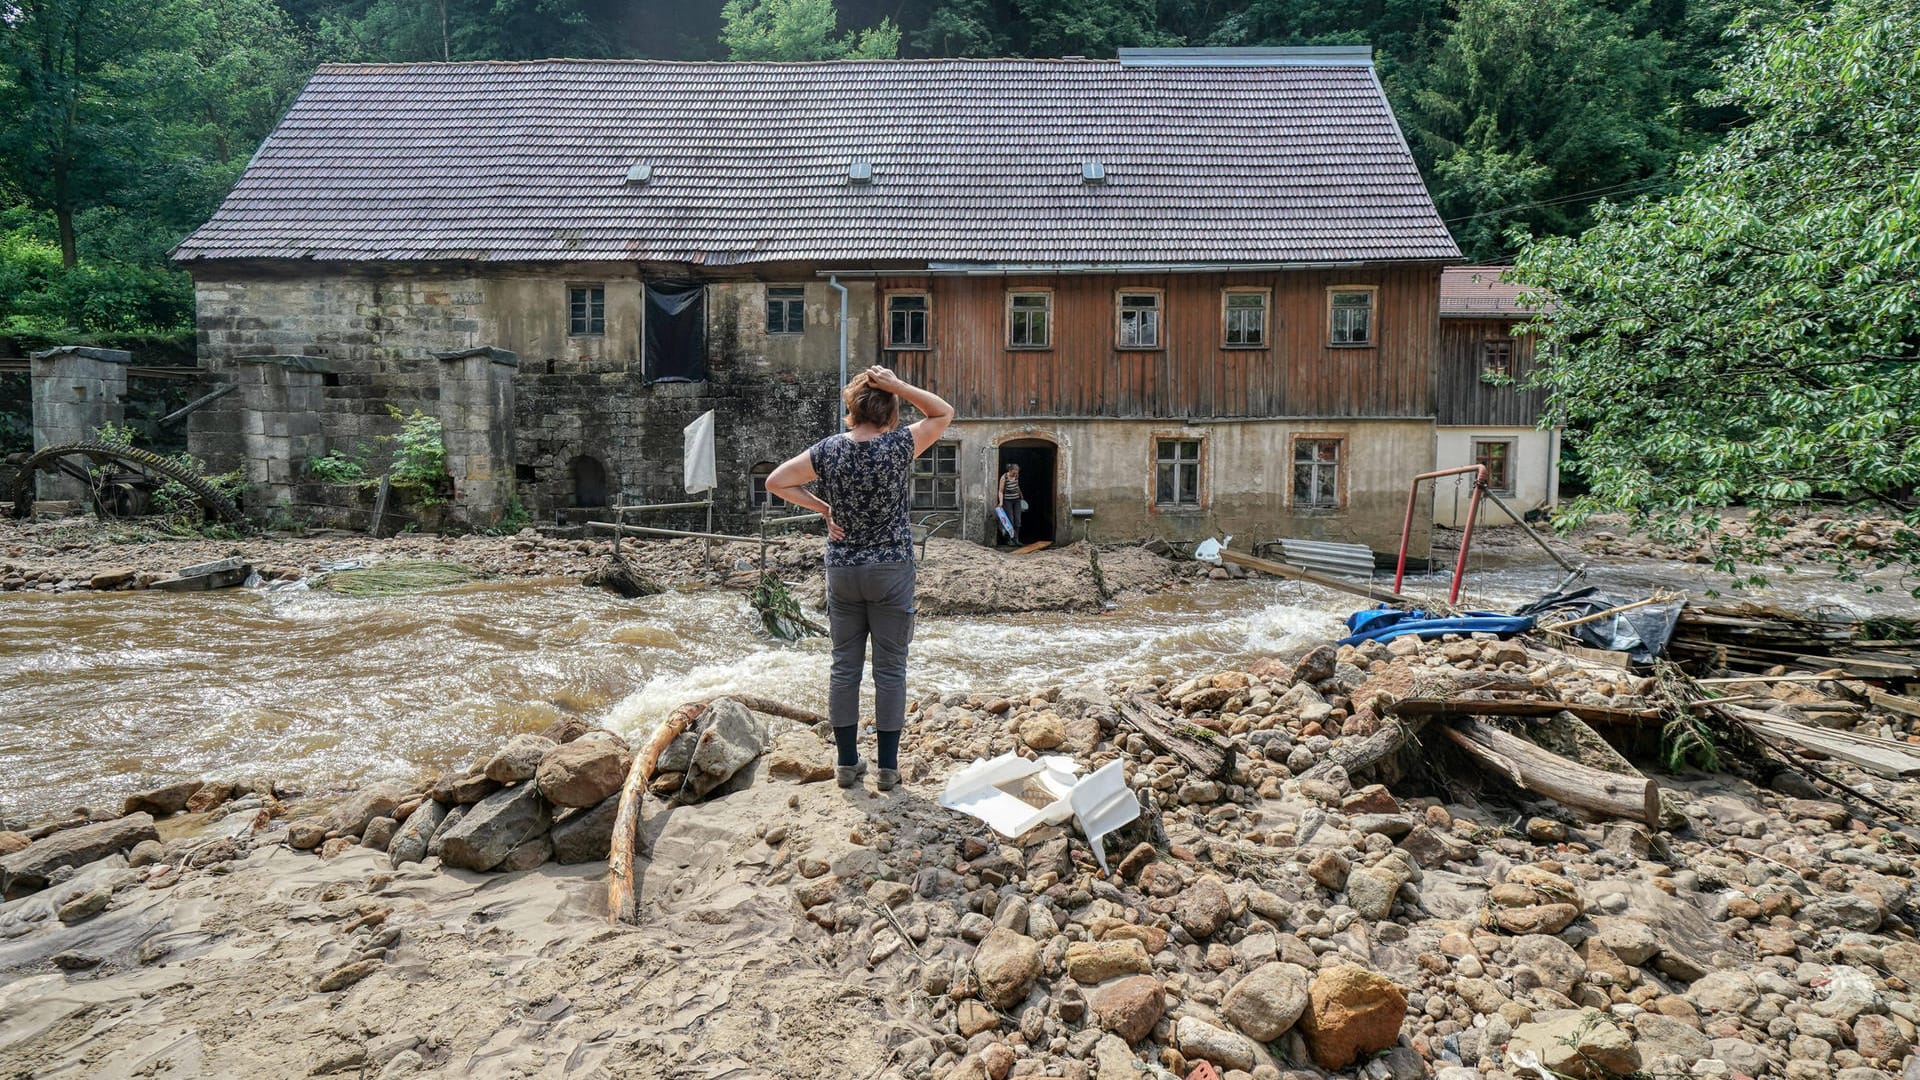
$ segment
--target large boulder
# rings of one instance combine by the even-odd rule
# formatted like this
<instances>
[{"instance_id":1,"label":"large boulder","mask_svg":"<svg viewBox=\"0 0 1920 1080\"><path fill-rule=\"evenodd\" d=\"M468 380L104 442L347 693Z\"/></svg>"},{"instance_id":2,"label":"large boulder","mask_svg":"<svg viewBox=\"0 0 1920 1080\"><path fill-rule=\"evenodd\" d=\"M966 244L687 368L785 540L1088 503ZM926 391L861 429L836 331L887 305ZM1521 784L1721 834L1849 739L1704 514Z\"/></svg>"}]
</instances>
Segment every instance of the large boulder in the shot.
<instances>
[{"instance_id":1,"label":"large boulder","mask_svg":"<svg viewBox=\"0 0 1920 1080\"><path fill-rule=\"evenodd\" d=\"M1222 1002L1222 1015L1240 1030L1260 1042L1269 1042L1278 1038L1293 1027L1308 1006L1311 975L1304 967L1284 962L1271 962L1262 965L1231 988Z\"/></svg>"},{"instance_id":2,"label":"large boulder","mask_svg":"<svg viewBox=\"0 0 1920 1080\"><path fill-rule=\"evenodd\" d=\"M377 817L390 817L401 803L408 800L411 794L406 786L397 782L387 781L366 786L350 794L327 814L327 828L343 836L359 837L370 821Z\"/></svg>"},{"instance_id":3,"label":"large boulder","mask_svg":"<svg viewBox=\"0 0 1920 1080\"><path fill-rule=\"evenodd\" d=\"M391 864L396 867L405 863L422 861L426 856L430 841L449 813L448 805L429 799L424 801L401 823L388 848Z\"/></svg>"},{"instance_id":4,"label":"large boulder","mask_svg":"<svg viewBox=\"0 0 1920 1080\"><path fill-rule=\"evenodd\" d=\"M1596 1009L1569 1010L1545 1020L1520 1025L1514 1029L1506 1051L1511 1056L1530 1051L1553 1074L1581 1080L1594 1080L1637 1073L1641 1066L1641 1058L1631 1039L1608 1014Z\"/></svg>"},{"instance_id":5,"label":"large boulder","mask_svg":"<svg viewBox=\"0 0 1920 1080\"><path fill-rule=\"evenodd\" d=\"M686 798L700 798L727 782L736 773L757 758L768 746L770 735L766 721L733 699L721 698L706 712L681 792Z\"/></svg>"},{"instance_id":6,"label":"large boulder","mask_svg":"<svg viewBox=\"0 0 1920 1080\"><path fill-rule=\"evenodd\" d=\"M159 839L152 815L135 813L119 818L55 832L11 854L0 856L0 896L16 890L36 890L46 887L53 872L63 867L76 867L129 850L143 841Z\"/></svg>"},{"instance_id":7,"label":"large boulder","mask_svg":"<svg viewBox=\"0 0 1920 1080\"><path fill-rule=\"evenodd\" d=\"M186 808L188 802L204 785L203 781L195 779L163 786L130 796L125 800L123 814L143 812L158 816L176 813Z\"/></svg>"},{"instance_id":8,"label":"large boulder","mask_svg":"<svg viewBox=\"0 0 1920 1080\"><path fill-rule=\"evenodd\" d=\"M610 739L579 739L559 745L541 759L535 777L540 793L552 804L559 807L591 808L620 791L632 764L632 754L624 744Z\"/></svg>"},{"instance_id":9,"label":"large boulder","mask_svg":"<svg viewBox=\"0 0 1920 1080\"><path fill-rule=\"evenodd\" d=\"M1309 986L1309 1004L1299 1023L1316 1063L1328 1070L1343 1069L1359 1058L1396 1044L1407 1009L1406 999L1400 988L1387 978L1357 965L1343 964L1320 971Z\"/></svg>"},{"instance_id":10,"label":"large boulder","mask_svg":"<svg viewBox=\"0 0 1920 1080\"><path fill-rule=\"evenodd\" d=\"M556 820L552 830L553 858L558 863L571 864L606 860L609 856L620 799L617 792L594 807L570 810Z\"/></svg>"},{"instance_id":11,"label":"large boulder","mask_svg":"<svg viewBox=\"0 0 1920 1080\"><path fill-rule=\"evenodd\" d=\"M1113 980L1086 991L1087 1010L1097 1025L1132 1044L1140 1042L1150 1034L1165 1011L1165 993L1159 980L1147 975L1137 975Z\"/></svg>"},{"instance_id":12,"label":"large boulder","mask_svg":"<svg viewBox=\"0 0 1920 1080\"><path fill-rule=\"evenodd\" d=\"M445 865L476 871L488 871L500 866L514 849L548 830L551 824L550 813L535 784L518 784L495 793L473 805L447 833L441 843L441 856Z\"/></svg>"},{"instance_id":13,"label":"large boulder","mask_svg":"<svg viewBox=\"0 0 1920 1080\"><path fill-rule=\"evenodd\" d=\"M502 784L513 784L533 778L541 761L558 744L543 736L523 733L515 736L489 760L483 771L486 777Z\"/></svg>"},{"instance_id":14,"label":"large boulder","mask_svg":"<svg viewBox=\"0 0 1920 1080\"><path fill-rule=\"evenodd\" d=\"M981 941L973 959L974 972L980 986L980 996L990 1004L1001 1009L1010 1009L1024 1001L1030 988L1041 972L1041 951L1039 943L1027 936L1004 928L995 928Z\"/></svg>"}]
</instances>

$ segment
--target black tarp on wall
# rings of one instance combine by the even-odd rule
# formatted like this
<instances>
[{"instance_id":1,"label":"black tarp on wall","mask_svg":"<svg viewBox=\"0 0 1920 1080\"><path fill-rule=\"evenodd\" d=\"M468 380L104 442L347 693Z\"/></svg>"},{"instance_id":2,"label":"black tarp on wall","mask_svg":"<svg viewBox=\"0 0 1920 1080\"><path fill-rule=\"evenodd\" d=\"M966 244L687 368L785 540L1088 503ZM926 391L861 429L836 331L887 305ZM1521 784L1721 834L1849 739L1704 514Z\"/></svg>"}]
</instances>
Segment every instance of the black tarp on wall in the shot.
<instances>
[{"instance_id":1,"label":"black tarp on wall","mask_svg":"<svg viewBox=\"0 0 1920 1080\"><path fill-rule=\"evenodd\" d=\"M644 376L648 382L699 382L707 379L707 358L704 284L696 281L656 281L646 283L643 354Z\"/></svg>"}]
</instances>

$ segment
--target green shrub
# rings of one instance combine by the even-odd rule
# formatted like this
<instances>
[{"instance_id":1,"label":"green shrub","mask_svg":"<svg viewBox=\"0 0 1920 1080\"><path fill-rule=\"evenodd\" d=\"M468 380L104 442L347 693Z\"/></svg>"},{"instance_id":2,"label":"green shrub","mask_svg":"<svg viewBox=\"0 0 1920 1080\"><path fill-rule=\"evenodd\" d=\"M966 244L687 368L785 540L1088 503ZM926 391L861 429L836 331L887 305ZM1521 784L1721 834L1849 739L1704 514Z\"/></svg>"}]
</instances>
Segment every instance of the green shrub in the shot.
<instances>
[{"instance_id":1,"label":"green shrub","mask_svg":"<svg viewBox=\"0 0 1920 1080\"><path fill-rule=\"evenodd\" d=\"M446 470L446 455L441 421L417 409L405 415L396 407L388 406L390 415L403 424L399 434L382 438L395 444L396 449L388 473L392 485L416 495L422 506L441 504L450 479Z\"/></svg>"},{"instance_id":2,"label":"green shrub","mask_svg":"<svg viewBox=\"0 0 1920 1080\"><path fill-rule=\"evenodd\" d=\"M321 457L310 458L306 464L306 472L314 478L330 483L351 484L364 482L369 478L366 461L345 455L336 449Z\"/></svg>"}]
</instances>

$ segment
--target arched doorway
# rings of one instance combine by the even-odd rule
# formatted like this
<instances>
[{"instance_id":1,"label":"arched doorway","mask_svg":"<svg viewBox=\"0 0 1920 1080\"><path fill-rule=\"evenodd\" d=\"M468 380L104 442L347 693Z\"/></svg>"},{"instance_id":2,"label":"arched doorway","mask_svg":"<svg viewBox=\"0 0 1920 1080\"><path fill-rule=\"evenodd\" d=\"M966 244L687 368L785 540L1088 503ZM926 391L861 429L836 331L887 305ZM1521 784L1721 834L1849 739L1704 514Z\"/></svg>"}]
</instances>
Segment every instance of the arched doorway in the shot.
<instances>
[{"instance_id":1,"label":"arched doorway","mask_svg":"<svg viewBox=\"0 0 1920 1080\"><path fill-rule=\"evenodd\" d=\"M573 459L569 467L572 482L573 506L584 508L599 508L608 506L608 484L605 466L592 456L581 455Z\"/></svg>"},{"instance_id":2,"label":"arched doorway","mask_svg":"<svg viewBox=\"0 0 1920 1080\"><path fill-rule=\"evenodd\" d=\"M1045 439L1026 438L1006 441L999 446L995 483L1011 464L1019 466L1021 487L1027 506L1017 543L1055 541L1057 533L1056 510L1058 486L1058 447ZM997 505L997 486L990 505Z\"/></svg>"}]
</instances>

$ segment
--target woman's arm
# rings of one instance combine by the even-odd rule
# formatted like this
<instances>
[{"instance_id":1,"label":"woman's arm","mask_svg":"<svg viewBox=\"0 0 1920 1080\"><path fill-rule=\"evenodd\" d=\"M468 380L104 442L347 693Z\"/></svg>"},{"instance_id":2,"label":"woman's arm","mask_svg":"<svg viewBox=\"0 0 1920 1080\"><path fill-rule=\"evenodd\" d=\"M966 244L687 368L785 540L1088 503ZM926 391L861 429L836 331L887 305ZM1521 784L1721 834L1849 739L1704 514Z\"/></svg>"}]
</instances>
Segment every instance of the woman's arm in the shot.
<instances>
[{"instance_id":1,"label":"woman's arm","mask_svg":"<svg viewBox=\"0 0 1920 1080\"><path fill-rule=\"evenodd\" d=\"M829 538L844 539L844 530L833 520L831 507L803 486L819 478L811 460L810 451L804 451L775 468L767 477L766 488L769 493L795 505L821 514L827 523Z\"/></svg>"},{"instance_id":2,"label":"woman's arm","mask_svg":"<svg viewBox=\"0 0 1920 1080\"><path fill-rule=\"evenodd\" d=\"M914 446L916 456L938 441L947 430L954 417L954 411L951 405L939 396L902 380L891 369L876 365L869 368L868 374L871 384L895 394L923 413L923 419L908 426L914 436Z\"/></svg>"}]
</instances>

